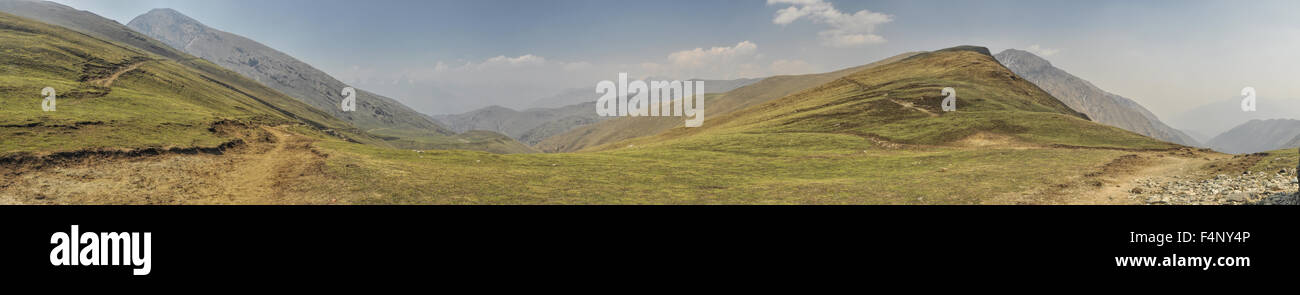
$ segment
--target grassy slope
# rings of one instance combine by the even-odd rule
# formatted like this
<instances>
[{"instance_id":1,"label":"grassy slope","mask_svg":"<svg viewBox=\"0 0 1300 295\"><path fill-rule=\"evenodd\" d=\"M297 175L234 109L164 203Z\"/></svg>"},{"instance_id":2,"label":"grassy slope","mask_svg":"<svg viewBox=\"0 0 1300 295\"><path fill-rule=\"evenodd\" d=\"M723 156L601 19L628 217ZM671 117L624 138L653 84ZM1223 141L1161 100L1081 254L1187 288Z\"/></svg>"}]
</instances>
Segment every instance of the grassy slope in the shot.
<instances>
[{"instance_id":1,"label":"grassy slope","mask_svg":"<svg viewBox=\"0 0 1300 295\"><path fill-rule=\"evenodd\" d=\"M0 135L0 155L20 152L43 153L89 149L157 147L213 147L227 140L208 131L212 123L227 119L269 124L304 123L322 129L341 130L356 141L371 142L376 141L358 133L346 133L350 126L297 101L202 60L192 59L178 62L122 45L104 41L70 30L0 13L0 87ZM86 81L108 76L133 62L142 62L138 69L123 74L109 87L100 87ZM53 87L59 93L56 112L42 112L40 90L45 87Z\"/></svg>"},{"instance_id":2,"label":"grassy slope","mask_svg":"<svg viewBox=\"0 0 1300 295\"><path fill-rule=\"evenodd\" d=\"M1035 87L1011 75L984 53L961 50L940 52L854 73L846 77L858 82L835 80L813 89L739 111L706 123L705 128L677 128L665 134L603 146L596 152L553 154L507 155L452 151L420 153L382 149L333 141L318 143L333 155L327 161L327 170L345 181L346 203L513 204L735 204L966 204L990 202L1000 196L1057 185L1103 169L1109 163L1132 152L1120 149L1160 149L1174 146L1087 121ZM874 95L887 90L897 100L915 101L920 108L937 108L940 84L957 88L962 101L958 112L931 117L923 112L900 107ZM1024 145L1010 147L968 147L949 143L977 132L1001 134ZM911 144L901 148L874 143L863 135L870 132L893 141ZM1057 148L1053 145L1083 146L1100 148Z\"/></svg>"},{"instance_id":3,"label":"grassy slope","mask_svg":"<svg viewBox=\"0 0 1300 295\"><path fill-rule=\"evenodd\" d=\"M448 130L392 99L362 90L358 92L358 100L363 102L357 112L347 113L338 111L333 102L327 102L317 99L310 99L312 92L286 85L282 88L274 88L317 108L327 115L346 121L385 141L387 145L405 149L461 149L478 150L502 153L530 153L536 151L524 144L510 140L499 140L505 136L481 133L457 134ZM177 56L181 59L193 59L190 55L122 25L87 12L73 12L68 9L48 9L65 14L45 18L50 20L69 24L74 30L91 32L95 35L107 36L105 40L114 40L166 56ZM271 48L241 36L208 28L227 38L230 43L250 46L249 51L271 54L273 60L290 61L289 66L325 75L310 66ZM382 106L388 117L371 114L370 104ZM341 83L326 75L320 83L333 84ZM41 5L62 7L58 4L46 3ZM227 65L233 68L241 66L233 63ZM342 85L333 88L341 89Z\"/></svg>"},{"instance_id":4,"label":"grassy slope","mask_svg":"<svg viewBox=\"0 0 1300 295\"><path fill-rule=\"evenodd\" d=\"M332 154L327 160L326 170L342 179L346 188L336 192L344 203L395 204L972 204L985 202L989 197L1057 184L1064 179L1095 170L1110 160L1127 153L1121 151L1052 149L1018 150L944 148L929 150L884 150L853 136L821 134L793 134L778 139L764 136L718 138L731 141L735 145L707 145L636 149L591 153L504 155L462 151L434 151L419 153L332 141L317 144Z\"/></svg>"},{"instance_id":5,"label":"grassy slope","mask_svg":"<svg viewBox=\"0 0 1300 295\"><path fill-rule=\"evenodd\" d=\"M1266 152L1265 157L1258 162L1248 170L1255 172L1263 172L1274 173L1284 168L1294 170L1300 162L1300 152L1293 148Z\"/></svg>"},{"instance_id":6,"label":"grassy slope","mask_svg":"<svg viewBox=\"0 0 1300 295\"><path fill-rule=\"evenodd\" d=\"M814 132L867 136L897 143L917 145L945 145L983 132L1014 137L1018 141L1036 145L1130 149L1164 149L1176 146L1116 128L1093 123L1030 83L1016 76L983 51L967 48L957 48L914 56L900 61L864 70L809 90L767 103L722 116L700 128L679 128L654 136L605 145L594 149L610 149L633 145L670 144L672 139L708 134L754 133L773 134ZM944 97L940 91L944 86L956 89L958 112L944 113L940 106Z\"/></svg>"},{"instance_id":7,"label":"grassy slope","mask_svg":"<svg viewBox=\"0 0 1300 295\"><path fill-rule=\"evenodd\" d=\"M901 60L916 54L912 52L899 55L865 65L827 73L802 75L775 76L722 94L705 94L705 125L712 124L711 120L721 115L786 96L812 87L824 84L856 72ZM654 135L684 125L682 117L625 117L611 119L578 128L546 139L534 146L540 150L547 152L571 152L608 143L634 138Z\"/></svg>"},{"instance_id":8,"label":"grassy slope","mask_svg":"<svg viewBox=\"0 0 1300 295\"><path fill-rule=\"evenodd\" d=\"M234 86L270 103L291 106L286 112L299 115L316 122L334 121L327 124L329 129L340 130L363 142L408 149L438 148L482 150L497 152L522 153L537 152L528 146L518 142L498 140L502 137L482 134L472 134L452 135L444 134L440 128L420 129L384 129L360 130L347 123L340 124L336 118L313 107L298 108L299 103L282 104L279 99L288 96L229 70L178 50L116 22L87 11L81 11L55 2L15 0L0 0L0 12L10 12L39 22L69 29L102 40L114 42L112 46L156 59L170 59L205 75ZM37 66L41 61L27 61L28 66ZM330 118L315 118L322 115ZM370 95L363 91L362 95Z\"/></svg>"}]
</instances>

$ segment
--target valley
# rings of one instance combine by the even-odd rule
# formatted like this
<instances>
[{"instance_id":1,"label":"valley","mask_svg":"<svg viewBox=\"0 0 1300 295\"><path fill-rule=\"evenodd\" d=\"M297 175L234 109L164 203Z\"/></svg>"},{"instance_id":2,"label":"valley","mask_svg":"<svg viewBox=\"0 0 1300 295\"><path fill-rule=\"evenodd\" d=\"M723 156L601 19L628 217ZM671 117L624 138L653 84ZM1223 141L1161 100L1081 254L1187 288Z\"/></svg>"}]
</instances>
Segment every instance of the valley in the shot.
<instances>
[{"instance_id":1,"label":"valley","mask_svg":"<svg viewBox=\"0 0 1300 295\"><path fill-rule=\"evenodd\" d=\"M205 26L173 10L152 10L127 26L44 2L0 0L0 8L67 27L0 12L0 204L131 204L154 205L227 204L887 204L899 205L1040 204L1296 204L1295 166L1300 157L1292 149L1236 156L1190 146L1196 141L1164 123L1135 102L1104 91L1025 52L1009 51L995 56L982 46L961 46L931 51L902 53L875 62L826 73L729 80L720 92L701 95L709 114L698 128L673 117L628 117L597 119L592 103L519 111L494 106L461 115L426 116L386 97L360 90L357 113L337 110L340 81L292 57L251 40ZM1280 138L1252 150L1282 148L1300 141L1289 122L1263 122ZM42 110L38 94L47 86L58 92L58 111ZM943 110L947 89L955 90L956 111ZM1253 136L1250 129L1218 141L1234 143ZM1102 104L1086 98L1104 96Z\"/></svg>"}]
</instances>

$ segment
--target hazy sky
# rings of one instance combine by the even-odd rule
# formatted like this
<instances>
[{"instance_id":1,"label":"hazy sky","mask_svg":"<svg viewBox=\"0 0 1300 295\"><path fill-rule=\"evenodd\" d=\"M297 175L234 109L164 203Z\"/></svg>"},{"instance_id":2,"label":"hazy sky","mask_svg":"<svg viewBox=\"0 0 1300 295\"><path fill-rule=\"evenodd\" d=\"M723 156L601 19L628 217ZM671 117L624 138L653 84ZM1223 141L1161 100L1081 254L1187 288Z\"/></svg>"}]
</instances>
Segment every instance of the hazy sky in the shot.
<instances>
[{"instance_id":1,"label":"hazy sky","mask_svg":"<svg viewBox=\"0 0 1300 295\"><path fill-rule=\"evenodd\" d=\"M388 95L426 113L458 112L493 104L518 107L568 88L593 88L598 80L615 79L618 71L637 76L724 79L821 72L859 65L908 51L932 50L965 44L987 46L995 53L1008 48L1028 49L1044 56L1057 66L1114 93L1139 101L1164 119L1214 101L1232 100L1248 85L1257 88L1261 109L1300 99L1300 17L1300 1L1080 1L1076 0L972 1L897 0L893 1L806 0L565 1L557 0L463 1L223 0L57 0L125 23L152 8L171 7L215 28L246 36L303 60L357 87Z\"/></svg>"}]
</instances>

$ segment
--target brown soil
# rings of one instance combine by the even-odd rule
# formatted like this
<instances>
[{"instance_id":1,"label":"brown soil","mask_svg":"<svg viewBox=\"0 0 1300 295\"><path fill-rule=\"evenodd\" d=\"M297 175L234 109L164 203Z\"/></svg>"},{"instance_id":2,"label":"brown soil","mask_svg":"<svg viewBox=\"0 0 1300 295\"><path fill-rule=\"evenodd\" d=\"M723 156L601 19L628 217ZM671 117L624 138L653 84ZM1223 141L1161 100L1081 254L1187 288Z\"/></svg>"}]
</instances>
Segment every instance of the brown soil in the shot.
<instances>
[{"instance_id":1,"label":"brown soil","mask_svg":"<svg viewBox=\"0 0 1300 295\"><path fill-rule=\"evenodd\" d=\"M916 110L926 114L931 117L938 117L938 115L930 111L923 108L918 107L914 104L910 102L901 101L894 99L888 99L889 101L904 107Z\"/></svg>"},{"instance_id":2,"label":"brown soil","mask_svg":"<svg viewBox=\"0 0 1300 295\"><path fill-rule=\"evenodd\" d=\"M55 161L33 165L9 165L3 173L4 182L0 186L0 204L328 204L336 201L325 197L340 190L339 182L325 173L324 168L326 155L312 148L312 139L286 131L283 127L253 127L241 128L217 124L213 131L239 135L245 143L222 153L162 153L155 155L122 156L84 155L77 161Z\"/></svg>"},{"instance_id":3,"label":"brown soil","mask_svg":"<svg viewBox=\"0 0 1300 295\"><path fill-rule=\"evenodd\" d=\"M111 87L112 85L121 75L139 68L143 64L149 60L143 60L134 62L116 70L112 74L107 77L88 81L88 83L98 86L103 87Z\"/></svg>"},{"instance_id":4,"label":"brown soil","mask_svg":"<svg viewBox=\"0 0 1300 295\"><path fill-rule=\"evenodd\" d=\"M1142 204L1143 200L1132 199L1130 191L1139 185L1135 182L1140 179L1151 179L1159 181L1169 181L1177 177L1185 178L1212 177L1215 173L1214 167L1222 167L1226 164L1239 161L1232 156L1208 151L1186 148L1181 148L1176 150L1135 152L1118 158L1093 171L1076 178L1064 180L1056 185L1021 193L1007 195L990 201L991 203L1010 204L1025 204L1130 205Z\"/></svg>"}]
</instances>

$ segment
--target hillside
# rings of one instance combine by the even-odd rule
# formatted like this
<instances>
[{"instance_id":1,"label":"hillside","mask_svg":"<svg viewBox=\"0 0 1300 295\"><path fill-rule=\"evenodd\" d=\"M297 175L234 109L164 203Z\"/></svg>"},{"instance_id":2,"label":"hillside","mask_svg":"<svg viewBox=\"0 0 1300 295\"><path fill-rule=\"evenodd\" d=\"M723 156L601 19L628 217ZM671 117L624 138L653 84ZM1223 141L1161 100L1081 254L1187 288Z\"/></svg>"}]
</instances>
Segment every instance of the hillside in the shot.
<instances>
[{"instance_id":1,"label":"hillside","mask_svg":"<svg viewBox=\"0 0 1300 295\"><path fill-rule=\"evenodd\" d=\"M1175 146L1120 129L1094 123L1031 83L1015 75L980 47L957 47L907 57L898 61L864 69L817 87L766 103L721 116L699 128L677 128L656 136L609 144L595 149L613 149L629 146L671 144L674 140L699 141L721 134L761 134L818 133L849 134L891 144L930 146L1008 144L1039 146L1131 149L1167 149ZM940 105L945 96L940 94L944 87L953 87L957 93L957 112L943 112Z\"/></svg>"},{"instance_id":2,"label":"hillside","mask_svg":"<svg viewBox=\"0 0 1300 295\"><path fill-rule=\"evenodd\" d=\"M356 142L379 143L376 139L314 108L205 61L194 59L176 61L116 43L98 39L60 27L45 24L0 12L0 82L0 99L6 107L0 109L0 154L11 160L65 153L92 151L111 151L129 153L133 150L146 149L162 150L179 149L213 150L239 143L231 134L232 126L300 124ZM47 112L42 109L42 90L45 86L56 90L56 110Z\"/></svg>"},{"instance_id":3,"label":"hillside","mask_svg":"<svg viewBox=\"0 0 1300 295\"><path fill-rule=\"evenodd\" d=\"M850 74L881 65L888 64L909 57L917 53L903 53L883 60L860 66L827 73L803 75L774 76L721 94L708 94L704 96L706 115L704 125L709 125L711 120L721 115L789 95L802 90L833 81ZM675 117L620 117L585 126L545 139L533 147L545 152L572 152L599 145L634 138L654 135L675 127L684 126L683 118Z\"/></svg>"},{"instance_id":4,"label":"hillside","mask_svg":"<svg viewBox=\"0 0 1300 295\"><path fill-rule=\"evenodd\" d=\"M1186 134L1163 123L1155 115L1133 100L1104 91L1091 83L1053 66L1050 62L1029 52L1013 49L1009 49L995 55L997 60L1021 77L1035 84L1073 109L1083 113L1096 122L1116 127L1161 140L1187 146L1198 146L1199 142Z\"/></svg>"},{"instance_id":5,"label":"hillside","mask_svg":"<svg viewBox=\"0 0 1300 295\"><path fill-rule=\"evenodd\" d=\"M77 10L67 6L47 1L19 0L0 0L0 11L11 13L21 17L59 26L99 39L109 41L121 48L140 51L154 59L168 59L226 83L244 88L276 93L263 95L280 97L284 96L281 92L230 70L173 48L148 36L137 32L123 25L90 12ZM506 137L502 135L486 136L482 134L448 136L441 133L432 133L427 129L372 129L370 130L356 130L352 133L371 133L360 137L382 140L379 144L407 148L456 148L486 150L502 152L535 152L530 148L518 142L498 140ZM334 116L309 104L312 108L311 112ZM352 129L352 123L337 127ZM366 95L363 90L357 95ZM358 108L363 105L359 101Z\"/></svg>"},{"instance_id":6,"label":"hillside","mask_svg":"<svg viewBox=\"0 0 1300 295\"><path fill-rule=\"evenodd\" d=\"M126 28L120 23L100 16L90 12L78 10L55 2L36 0L0 0L0 12L4 12L45 23L62 27L86 34L99 39L112 41L122 44L170 59L177 60L184 60L192 57L145 35Z\"/></svg>"},{"instance_id":7,"label":"hillside","mask_svg":"<svg viewBox=\"0 0 1300 295\"><path fill-rule=\"evenodd\" d=\"M1243 154L1272 151L1280 149L1298 147L1296 140L1300 135L1300 120L1280 119L1272 119L1268 120L1252 120L1231 129L1211 139L1207 144L1211 148L1217 151L1234 154Z\"/></svg>"},{"instance_id":8,"label":"hillside","mask_svg":"<svg viewBox=\"0 0 1300 295\"><path fill-rule=\"evenodd\" d=\"M482 136L459 136L395 100L362 90L357 92L357 112L344 112L339 106L343 98L339 92L348 85L317 69L286 54L244 37L211 28L174 10L168 9L155 9L133 19L128 25L132 29L159 40L169 46L215 63L289 95L367 131L381 136L396 145L408 148L427 148L435 146L455 146L454 143ZM509 146L498 149L518 152L531 152L528 148L518 144L505 142ZM491 142L497 142L495 136Z\"/></svg>"}]
</instances>

